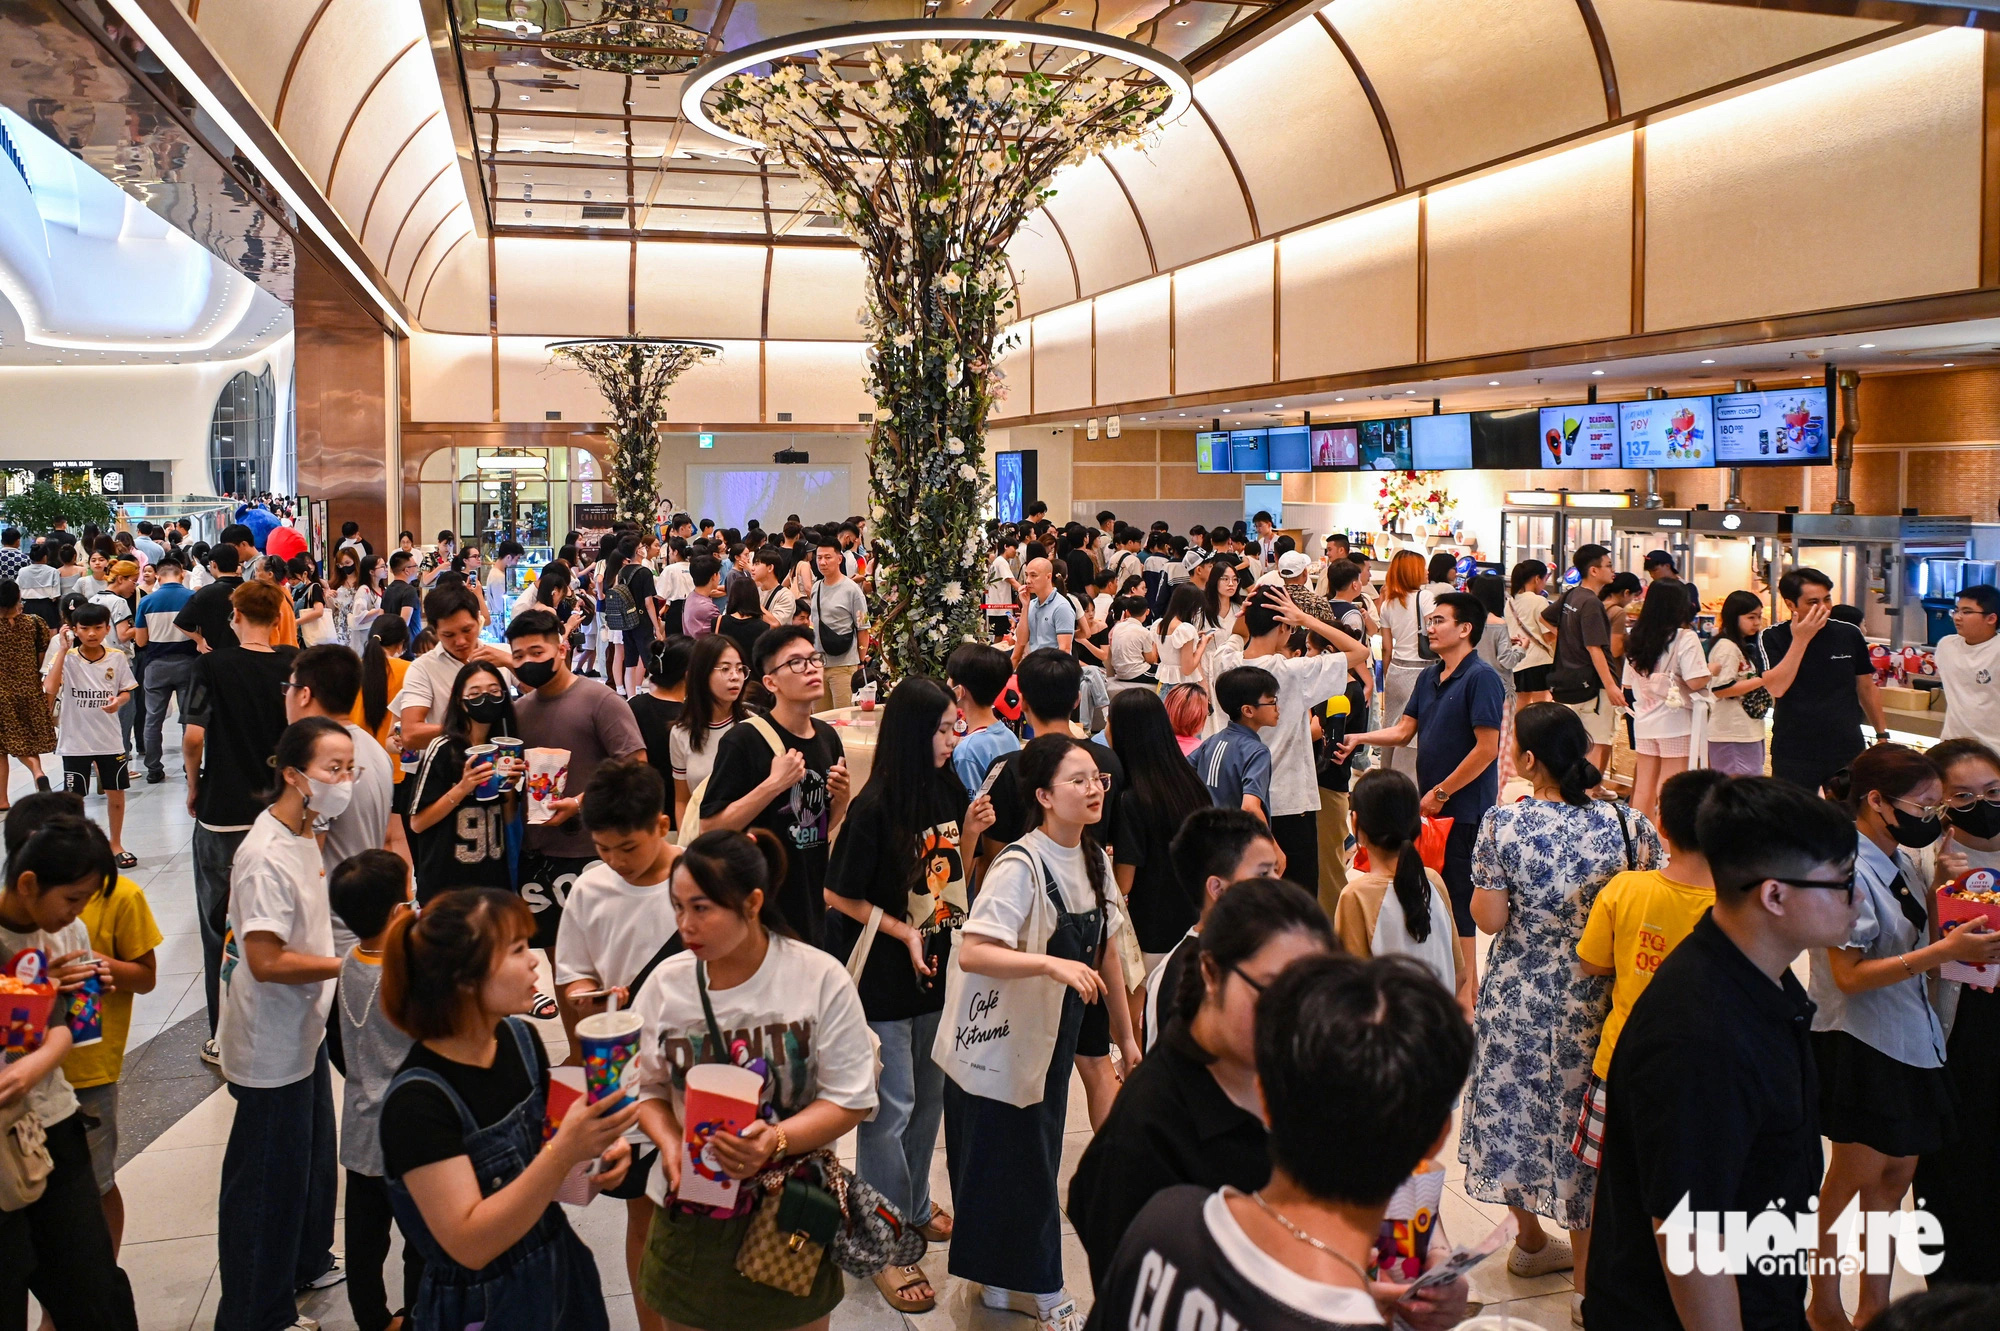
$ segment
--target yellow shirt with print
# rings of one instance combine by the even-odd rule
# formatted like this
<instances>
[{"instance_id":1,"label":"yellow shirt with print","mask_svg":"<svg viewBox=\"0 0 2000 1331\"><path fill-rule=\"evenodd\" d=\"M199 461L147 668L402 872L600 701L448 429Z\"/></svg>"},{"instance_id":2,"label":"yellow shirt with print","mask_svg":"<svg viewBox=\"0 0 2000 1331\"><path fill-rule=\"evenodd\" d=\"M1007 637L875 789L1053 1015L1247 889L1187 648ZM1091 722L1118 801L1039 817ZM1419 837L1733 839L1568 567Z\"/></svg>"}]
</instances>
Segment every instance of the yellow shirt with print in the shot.
<instances>
[{"instance_id":1,"label":"yellow shirt with print","mask_svg":"<svg viewBox=\"0 0 2000 1331\"><path fill-rule=\"evenodd\" d=\"M93 896L78 916L88 930L91 946L97 952L120 961L136 961L158 946L163 938L144 891L130 879L119 875L110 893ZM81 1089L114 1083L119 1080L132 1018L134 995L126 990L111 990L101 996L102 1038L98 1043L76 1049L64 1059L63 1072L73 1088Z\"/></svg>"},{"instance_id":2,"label":"yellow shirt with print","mask_svg":"<svg viewBox=\"0 0 2000 1331\"><path fill-rule=\"evenodd\" d=\"M1623 872L1613 877L1596 897L1576 952L1590 965L1615 968L1612 1009L1605 1023L1592 1070L1599 1079L1606 1078L1617 1038L1634 1005L1667 955L1687 936L1716 899L1714 889L1678 883L1657 870Z\"/></svg>"}]
</instances>

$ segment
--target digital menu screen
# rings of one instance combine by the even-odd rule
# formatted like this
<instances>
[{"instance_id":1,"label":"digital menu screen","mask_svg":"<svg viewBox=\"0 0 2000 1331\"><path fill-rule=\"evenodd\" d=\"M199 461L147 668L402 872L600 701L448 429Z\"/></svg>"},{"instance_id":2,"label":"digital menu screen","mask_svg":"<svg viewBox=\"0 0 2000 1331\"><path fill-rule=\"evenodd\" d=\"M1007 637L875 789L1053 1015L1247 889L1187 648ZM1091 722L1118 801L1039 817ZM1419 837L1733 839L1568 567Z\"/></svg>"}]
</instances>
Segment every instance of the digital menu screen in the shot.
<instances>
[{"instance_id":1,"label":"digital menu screen","mask_svg":"<svg viewBox=\"0 0 2000 1331\"><path fill-rule=\"evenodd\" d=\"M1711 397L1690 397L1621 403L1617 406L1624 467L1630 469L1707 467L1715 464Z\"/></svg>"},{"instance_id":2,"label":"digital menu screen","mask_svg":"<svg viewBox=\"0 0 2000 1331\"><path fill-rule=\"evenodd\" d=\"M1271 427L1268 431L1268 470L1283 473L1302 473L1312 471L1312 462L1309 430L1302 426Z\"/></svg>"},{"instance_id":3,"label":"digital menu screen","mask_svg":"<svg viewBox=\"0 0 2000 1331\"><path fill-rule=\"evenodd\" d=\"M1539 436L1539 411L1533 407L1471 414L1472 458L1474 469L1528 469L1538 466Z\"/></svg>"},{"instance_id":4,"label":"digital menu screen","mask_svg":"<svg viewBox=\"0 0 2000 1331\"><path fill-rule=\"evenodd\" d=\"M1617 404L1591 404L1541 408L1539 415L1542 450L1534 465L1549 469L1588 468L1616 469L1623 466L1619 430L1619 408Z\"/></svg>"},{"instance_id":5,"label":"digital menu screen","mask_svg":"<svg viewBox=\"0 0 2000 1331\"><path fill-rule=\"evenodd\" d=\"M1808 465L1831 462L1831 435L1828 391L1824 384L1796 389L1723 395L1712 399L1715 436L1714 461L1721 466Z\"/></svg>"},{"instance_id":6,"label":"digital menu screen","mask_svg":"<svg viewBox=\"0 0 2000 1331\"><path fill-rule=\"evenodd\" d=\"M1418 416L1410 421L1412 439L1411 450L1413 466L1419 470L1469 470L1472 466L1471 420L1468 414L1456 413L1444 415Z\"/></svg>"},{"instance_id":7,"label":"digital menu screen","mask_svg":"<svg viewBox=\"0 0 2000 1331\"><path fill-rule=\"evenodd\" d=\"M1017 523L1022 520L1024 508L1024 481L1021 451L998 451L996 455L996 516L1000 522Z\"/></svg>"},{"instance_id":8,"label":"digital menu screen","mask_svg":"<svg viewBox=\"0 0 2000 1331\"><path fill-rule=\"evenodd\" d=\"M1359 430L1354 426L1316 427L1311 432L1313 470L1320 471L1351 469L1359 466Z\"/></svg>"},{"instance_id":9,"label":"digital menu screen","mask_svg":"<svg viewBox=\"0 0 2000 1331\"><path fill-rule=\"evenodd\" d=\"M1268 432L1262 429L1231 431L1229 435L1231 458L1231 471L1238 473L1263 473L1270 470Z\"/></svg>"},{"instance_id":10,"label":"digital menu screen","mask_svg":"<svg viewBox=\"0 0 2000 1331\"><path fill-rule=\"evenodd\" d=\"M1359 426L1360 465L1364 470L1413 470L1410 424L1408 417L1388 420L1365 421Z\"/></svg>"},{"instance_id":11,"label":"digital menu screen","mask_svg":"<svg viewBox=\"0 0 2000 1331\"><path fill-rule=\"evenodd\" d=\"M1195 439L1197 468L1199 473L1227 473L1231 471L1229 432L1215 431L1197 432Z\"/></svg>"}]
</instances>

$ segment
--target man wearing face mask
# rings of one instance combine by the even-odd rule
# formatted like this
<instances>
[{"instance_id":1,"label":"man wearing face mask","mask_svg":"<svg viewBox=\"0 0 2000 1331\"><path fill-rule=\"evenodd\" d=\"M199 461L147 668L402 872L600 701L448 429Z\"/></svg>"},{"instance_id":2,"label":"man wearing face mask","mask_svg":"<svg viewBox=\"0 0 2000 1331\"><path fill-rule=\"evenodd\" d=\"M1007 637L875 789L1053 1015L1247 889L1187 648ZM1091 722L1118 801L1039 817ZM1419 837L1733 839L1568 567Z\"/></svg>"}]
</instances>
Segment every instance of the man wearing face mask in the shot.
<instances>
[{"instance_id":1,"label":"man wearing face mask","mask_svg":"<svg viewBox=\"0 0 2000 1331\"><path fill-rule=\"evenodd\" d=\"M389 818L393 784L389 757L372 735L351 720L354 701L361 689L361 663L352 651L338 643L307 648L295 657L285 700L285 715L291 723L308 716L323 716L343 724L354 744L353 781L344 786L346 794L316 791L313 804L319 816L324 867L329 876L344 861L365 850L388 848L409 860L400 823ZM344 956L357 940L337 915L333 918L335 955ZM336 1066L340 1065L337 1047L334 1051Z\"/></svg>"},{"instance_id":2,"label":"man wearing face mask","mask_svg":"<svg viewBox=\"0 0 2000 1331\"><path fill-rule=\"evenodd\" d=\"M1826 788L1853 816L1859 836L1855 865L1858 917L1846 946L1813 955L1809 993L1817 1005L1812 1038L1820 1085L1820 1129L1834 1145L1820 1200L1820 1215L1835 1217L1859 1194L1864 1210L1895 1210L1921 1156L1941 1149L1955 1119L1941 1021L1929 999L1926 976L1948 960L1980 965L2000 962L2000 932L1966 924L1929 943L1929 877L1913 853L1934 845L1943 834L1944 795L1939 773L1925 757L1904 746L1882 743L1859 754L1848 768L1828 779ZM1845 1323L1837 1275L1813 1277L1811 1315L1814 1324ZM1853 1324L1863 1325L1888 1302L1889 1275L1864 1274ZM1820 1257L1835 1257L1834 1240L1823 1231Z\"/></svg>"},{"instance_id":3,"label":"man wearing face mask","mask_svg":"<svg viewBox=\"0 0 2000 1331\"><path fill-rule=\"evenodd\" d=\"M273 645L271 639L284 605L283 593L274 585L252 581L237 585L228 593L232 619L231 644L218 646L196 658L187 696L183 749L190 813L194 816L193 857L210 1037L201 1053L205 1061L218 1064L220 1053L213 1037L219 1012L219 981L233 858L262 808L255 794L286 722L284 694L297 648Z\"/></svg>"},{"instance_id":4,"label":"man wearing face mask","mask_svg":"<svg viewBox=\"0 0 2000 1331\"><path fill-rule=\"evenodd\" d=\"M647 761L645 742L626 700L600 682L579 677L570 669L564 625L549 610L538 608L518 614L506 628L515 677L526 690L514 704L519 733L529 750L548 747L569 752L567 775L549 821L526 825L519 890L537 918L533 946L553 949L564 902L577 876L595 859L593 844L578 815L582 792L601 763L614 759Z\"/></svg>"},{"instance_id":5,"label":"man wearing face mask","mask_svg":"<svg viewBox=\"0 0 2000 1331\"><path fill-rule=\"evenodd\" d=\"M499 646L481 641L480 630L483 601L468 585L440 583L424 600L425 617L438 637L438 645L411 662L401 688L389 706L399 719L404 749L417 754L442 733L445 711L454 683L463 665L484 660L505 669L512 665L512 654Z\"/></svg>"}]
</instances>

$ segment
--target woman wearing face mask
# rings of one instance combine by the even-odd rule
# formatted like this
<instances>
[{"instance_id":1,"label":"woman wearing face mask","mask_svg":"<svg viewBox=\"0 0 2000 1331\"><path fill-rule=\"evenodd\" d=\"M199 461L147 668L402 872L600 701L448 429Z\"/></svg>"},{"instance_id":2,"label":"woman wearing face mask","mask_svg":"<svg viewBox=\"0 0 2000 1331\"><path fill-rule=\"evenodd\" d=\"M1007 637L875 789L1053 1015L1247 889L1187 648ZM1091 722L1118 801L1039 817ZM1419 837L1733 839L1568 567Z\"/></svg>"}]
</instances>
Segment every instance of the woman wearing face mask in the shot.
<instances>
[{"instance_id":1,"label":"woman wearing face mask","mask_svg":"<svg viewBox=\"0 0 2000 1331\"><path fill-rule=\"evenodd\" d=\"M294 1292L338 1270L332 1251L337 1165L330 1063L323 1042L341 960L334 955L330 908L315 824L345 812L353 790L353 741L338 721L309 716L286 727L275 746L276 793L240 844L232 863L218 1030L221 1068L236 1108L223 1161L217 1214L221 1289L218 1326L289 1326L296 1318Z\"/></svg>"},{"instance_id":2,"label":"woman wearing face mask","mask_svg":"<svg viewBox=\"0 0 2000 1331\"><path fill-rule=\"evenodd\" d=\"M348 639L358 652L365 651L368 634L382 606L381 592L386 576L386 566L378 556L368 555L360 561L347 608Z\"/></svg>"},{"instance_id":3,"label":"woman wearing face mask","mask_svg":"<svg viewBox=\"0 0 2000 1331\"><path fill-rule=\"evenodd\" d=\"M1930 760L1903 745L1878 745L1864 752L1825 788L1852 813L1860 836L1855 868L1859 914L1848 946L1813 955L1809 992L1817 1007L1812 1038L1819 1075L1821 1131L1834 1145L1820 1200L1822 1260L1837 1256L1830 1223L1858 1194L1863 1212L1895 1212L1922 1155L1940 1150L1954 1127L1943 1027L1927 996L1926 974L1948 960L1980 965L2000 962L2000 933L1965 925L1931 943L1926 902L1930 880L1913 853L1934 845L1944 832L1942 783ZM1838 1274L1813 1276L1808 1319L1816 1331L1840 1331L1869 1322L1889 1301L1890 1275L1863 1273L1859 1303L1851 1324L1841 1305Z\"/></svg>"},{"instance_id":4,"label":"woman wearing face mask","mask_svg":"<svg viewBox=\"0 0 2000 1331\"><path fill-rule=\"evenodd\" d=\"M498 666L482 661L464 665L454 681L444 717L444 731L429 743L412 779L409 826L418 902L426 903L445 890L467 887L514 888L508 865L505 829L511 818L515 797L511 791L482 800L475 793L496 769L492 756L472 755L472 748L488 744L494 736L518 736L507 684Z\"/></svg>"},{"instance_id":5,"label":"woman wearing face mask","mask_svg":"<svg viewBox=\"0 0 2000 1331\"><path fill-rule=\"evenodd\" d=\"M1954 1090L1957 1125L1938 1151L1924 1153L1915 1175L1916 1191L1943 1231L1942 1265L1930 1278L1932 1283L2000 1284L2000 1219L1991 1206L1990 1180L2000 1168L2000 992L1947 982L1939 984L1938 1011L1947 1031L1945 1070ZM1940 884L1975 868L2000 869L2000 754L1976 739L1960 738L1939 743L1924 754L1941 777L1948 832L1939 845L1937 877Z\"/></svg>"}]
</instances>

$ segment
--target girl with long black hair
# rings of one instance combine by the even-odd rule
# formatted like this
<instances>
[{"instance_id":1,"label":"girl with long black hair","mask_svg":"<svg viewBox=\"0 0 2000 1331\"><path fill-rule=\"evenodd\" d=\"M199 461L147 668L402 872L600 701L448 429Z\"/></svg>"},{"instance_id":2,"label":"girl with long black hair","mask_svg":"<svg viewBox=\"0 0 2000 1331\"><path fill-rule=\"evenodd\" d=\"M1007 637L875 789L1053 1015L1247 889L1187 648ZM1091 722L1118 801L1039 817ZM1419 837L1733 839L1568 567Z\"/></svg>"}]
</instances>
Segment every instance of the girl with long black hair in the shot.
<instances>
[{"instance_id":1,"label":"girl with long black hair","mask_svg":"<svg viewBox=\"0 0 2000 1331\"><path fill-rule=\"evenodd\" d=\"M1169 846L1189 814L1213 804L1208 788L1182 754L1162 699L1150 690L1124 690L1112 697L1106 740L1126 770L1127 784L1120 794L1117 826L1122 830L1115 851L1114 874L1145 968L1142 973L1126 975L1127 984L1137 986L1182 940L1198 918L1195 906L1182 886Z\"/></svg>"},{"instance_id":2,"label":"girl with long black hair","mask_svg":"<svg viewBox=\"0 0 2000 1331\"><path fill-rule=\"evenodd\" d=\"M1750 591L1738 590L1727 594L1717 618L1717 633L1708 654L1713 702L1708 725L1708 767L1735 776L1763 775L1767 733L1765 717L1773 705L1767 692L1760 700L1749 696L1763 689L1762 677L1769 669L1760 644L1765 612L1764 603ZM1748 708L1756 705L1759 714L1752 716Z\"/></svg>"},{"instance_id":3,"label":"girl with long black hair","mask_svg":"<svg viewBox=\"0 0 2000 1331\"><path fill-rule=\"evenodd\" d=\"M723 737L750 714L743 696L748 675L745 658L733 640L725 635L710 634L695 640L686 669L684 707L671 732L670 745L675 827L686 829L691 802L698 816L699 806L692 798L706 783Z\"/></svg>"},{"instance_id":4,"label":"girl with long black hair","mask_svg":"<svg viewBox=\"0 0 2000 1331\"><path fill-rule=\"evenodd\" d=\"M409 827L418 902L423 905L447 890L468 887L514 888L506 847L506 827L511 818L515 794L509 789L485 800L477 797L478 790L498 769L495 755L474 756L470 751L497 736L519 736L506 678L498 666L476 660L462 667L454 680L445 711L442 733L428 744L412 780Z\"/></svg>"},{"instance_id":5,"label":"girl with long black hair","mask_svg":"<svg viewBox=\"0 0 2000 1331\"><path fill-rule=\"evenodd\" d=\"M1361 957L1395 954L1412 956L1427 966L1445 988L1454 992L1469 1016L1473 1007L1472 976L1452 935L1450 906L1441 875L1423 864L1417 845L1421 829L1421 795L1406 774L1378 768L1361 776L1350 795L1350 806L1357 849L1367 855L1368 871L1352 872L1335 908L1334 925L1345 951Z\"/></svg>"},{"instance_id":6,"label":"girl with long black hair","mask_svg":"<svg viewBox=\"0 0 2000 1331\"><path fill-rule=\"evenodd\" d=\"M1634 697L1635 773L1631 806L1649 819L1657 818L1660 785L1688 766L1696 695L1708 686L1711 674L1698 638L1690 627L1695 609L1684 584L1663 578L1649 587L1638 619L1626 636L1622 682Z\"/></svg>"},{"instance_id":7,"label":"girl with long black hair","mask_svg":"<svg viewBox=\"0 0 2000 1331\"><path fill-rule=\"evenodd\" d=\"M869 1024L882 1044L878 1117L860 1126L856 1170L936 1242L949 1240L952 1220L930 1198L929 1173L943 1112L943 1073L931 1056L944 1003L944 971L970 903L971 854L994 817L990 795L971 802L951 767L957 712L952 693L935 679L910 675L897 684L883 710L869 779L851 803L829 862L824 896L829 909L851 920L836 951L869 946L849 962ZM875 1279L887 1302L900 1313L929 1311L936 1295L919 1267L886 1268Z\"/></svg>"},{"instance_id":8,"label":"girl with long black hair","mask_svg":"<svg viewBox=\"0 0 2000 1331\"><path fill-rule=\"evenodd\" d=\"M983 1303L1036 1316L1040 1331L1064 1331L1077 1314L1063 1277L1058 1182L1070 1076L1086 1005L1125 991L1125 976L1111 936L1124 925L1108 857L1091 830L1102 820L1109 777L1099 771L1087 745L1053 733L1033 738L1014 763L1029 831L994 859L963 929L936 1050L945 1068L947 1156L957 1211L949 1272L984 1286ZM1046 1064L1006 1057L1029 1023L1055 1036ZM1110 1025L1131 1069L1140 1064L1127 1006L1111 1003ZM988 980L1008 984L1006 1018L993 1025L997 1010L972 996L989 991Z\"/></svg>"}]
</instances>

